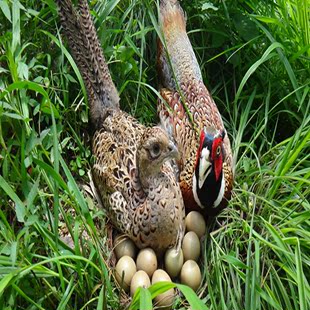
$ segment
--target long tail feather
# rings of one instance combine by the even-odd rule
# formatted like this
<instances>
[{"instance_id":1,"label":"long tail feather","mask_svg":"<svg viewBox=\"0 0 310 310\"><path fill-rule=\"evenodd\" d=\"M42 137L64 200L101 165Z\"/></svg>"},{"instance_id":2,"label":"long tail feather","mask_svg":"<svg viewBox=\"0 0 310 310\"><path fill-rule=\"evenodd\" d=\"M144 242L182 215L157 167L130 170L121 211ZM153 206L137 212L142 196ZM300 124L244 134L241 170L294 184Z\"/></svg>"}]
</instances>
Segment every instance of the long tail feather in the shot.
<instances>
[{"instance_id":1,"label":"long tail feather","mask_svg":"<svg viewBox=\"0 0 310 310\"><path fill-rule=\"evenodd\" d=\"M192 47L186 32L186 20L185 15L178 1L176 0L160 0L160 10L159 21L164 37L164 42L158 42L158 63L159 73L161 77L162 86L172 89L176 89L175 82L175 78L178 84L183 82L184 76L187 80L191 79L202 80L201 71Z\"/></svg>"},{"instance_id":2,"label":"long tail feather","mask_svg":"<svg viewBox=\"0 0 310 310\"><path fill-rule=\"evenodd\" d=\"M96 129L100 126L102 119L105 117L107 109L119 109L119 97L115 86L113 82L100 45L92 19L90 15L87 2L84 0L79 0L79 10L74 8L72 2L68 0L55 0L59 8L60 21L67 39L73 56L80 70L87 90L90 107L91 116L91 120Z\"/></svg>"}]
</instances>

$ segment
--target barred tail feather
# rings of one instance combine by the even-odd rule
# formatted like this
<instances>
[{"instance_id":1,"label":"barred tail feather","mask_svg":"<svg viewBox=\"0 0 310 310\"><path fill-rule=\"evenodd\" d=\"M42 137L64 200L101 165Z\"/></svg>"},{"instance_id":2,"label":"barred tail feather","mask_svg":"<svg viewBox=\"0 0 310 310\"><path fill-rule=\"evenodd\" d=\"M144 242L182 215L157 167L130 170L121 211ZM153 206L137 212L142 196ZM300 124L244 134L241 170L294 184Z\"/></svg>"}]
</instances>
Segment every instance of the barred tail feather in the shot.
<instances>
[{"instance_id":1,"label":"barred tail feather","mask_svg":"<svg viewBox=\"0 0 310 310\"><path fill-rule=\"evenodd\" d=\"M201 71L192 47L186 32L186 18L183 10L177 0L160 0L160 10L159 21L164 37L164 42L158 42L158 68L163 86L172 89L176 89L175 81L180 84L184 81L184 77L187 80L191 79L202 80Z\"/></svg>"},{"instance_id":2,"label":"barred tail feather","mask_svg":"<svg viewBox=\"0 0 310 310\"><path fill-rule=\"evenodd\" d=\"M91 117L91 121L97 130L106 114L107 109L119 109L119 97L115 86L113 82L101 48L89 10L86 0L79 0L78 10L74 8L72 2L68 0L55 0L59 8L60 21L67 39L73 56L80 70L87 90L90 107Z\"/></svg>"}]
</instances>

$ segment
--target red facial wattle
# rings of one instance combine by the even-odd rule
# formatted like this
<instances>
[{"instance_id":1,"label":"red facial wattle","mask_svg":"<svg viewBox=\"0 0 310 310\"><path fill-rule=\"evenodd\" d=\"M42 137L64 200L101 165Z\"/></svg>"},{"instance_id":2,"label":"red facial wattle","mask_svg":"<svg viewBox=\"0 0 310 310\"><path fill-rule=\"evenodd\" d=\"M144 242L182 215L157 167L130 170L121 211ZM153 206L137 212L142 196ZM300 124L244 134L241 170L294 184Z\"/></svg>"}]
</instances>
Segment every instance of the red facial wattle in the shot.
<instances>
[{"instance_id":1,"label":"red facial wattle","mask_svg":"<svg viewBox=\"0 0 310 310\"><path fill-rule=\"evenodd\" d=\"M212 155L211 157L214 163L214 166L215 178L217 182L219 178L222 171L223 166L223 162L222 143L222 137L221 137L214 139L212 146ZM219 146L220 147L220 151L218 155L217 153L217 150Z\"/></svg>"},{"instance_id":2,"label":"red facial wattle","mask_svg":"<svg viewBox=\"0 0 310 310\"><path fill-rule=\"evenodd\" d=\"M203 142L205 138L205 134L203 130L202 130L200 135L200 139L199 148L196 155L196 160L195 167L196 169L199 159L200 155L202 150Z\"/></svg>"}]
</instances>

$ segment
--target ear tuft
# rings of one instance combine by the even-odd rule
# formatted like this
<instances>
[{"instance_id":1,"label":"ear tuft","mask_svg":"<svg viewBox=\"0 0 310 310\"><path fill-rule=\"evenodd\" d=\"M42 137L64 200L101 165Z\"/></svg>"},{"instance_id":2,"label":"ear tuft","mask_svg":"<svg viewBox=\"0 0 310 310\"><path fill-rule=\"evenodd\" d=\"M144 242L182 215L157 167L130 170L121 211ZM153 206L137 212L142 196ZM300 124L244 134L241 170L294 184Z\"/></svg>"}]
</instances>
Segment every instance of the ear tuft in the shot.
<instances>
[{"instance_id":1,"label":"ear tuft","mask_svg":"<svg viewBox=\"0 0 310 310\"><path fill-rule=\"evenodd\" d=\"M224 139L226 135L226 131L224 128L221 134L222 139L224 140Z\"/></svg>"}]
</instances>

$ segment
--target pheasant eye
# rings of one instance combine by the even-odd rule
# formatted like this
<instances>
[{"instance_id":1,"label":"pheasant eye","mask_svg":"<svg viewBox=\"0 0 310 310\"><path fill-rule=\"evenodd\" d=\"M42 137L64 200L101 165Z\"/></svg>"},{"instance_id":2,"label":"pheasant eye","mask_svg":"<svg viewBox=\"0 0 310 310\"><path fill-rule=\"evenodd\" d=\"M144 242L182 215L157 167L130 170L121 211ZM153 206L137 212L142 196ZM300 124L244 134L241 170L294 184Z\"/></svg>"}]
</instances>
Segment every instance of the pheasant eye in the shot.
<instances>
[{"instance_id":1,"label":"pheasant eye","mask_svg":"<svg viewBox=\"0 0 310 310\"><path fill-rule=\"evenodd\" d=\"M160 145L157 143L156 143L152 145L150 152L152 157L158 157L160 153Z\"/></svg>"},{"instance_id":2,"label":"pheasant eye","mask_svg":"<svg viewBox=\"0 0 310 310\"><path fill-rule=\"evenodd\" d=\"M219 145L216 150L216 155L219 156L220 156L221 151L221 147Z\"/></svg>"}]
</instances>

